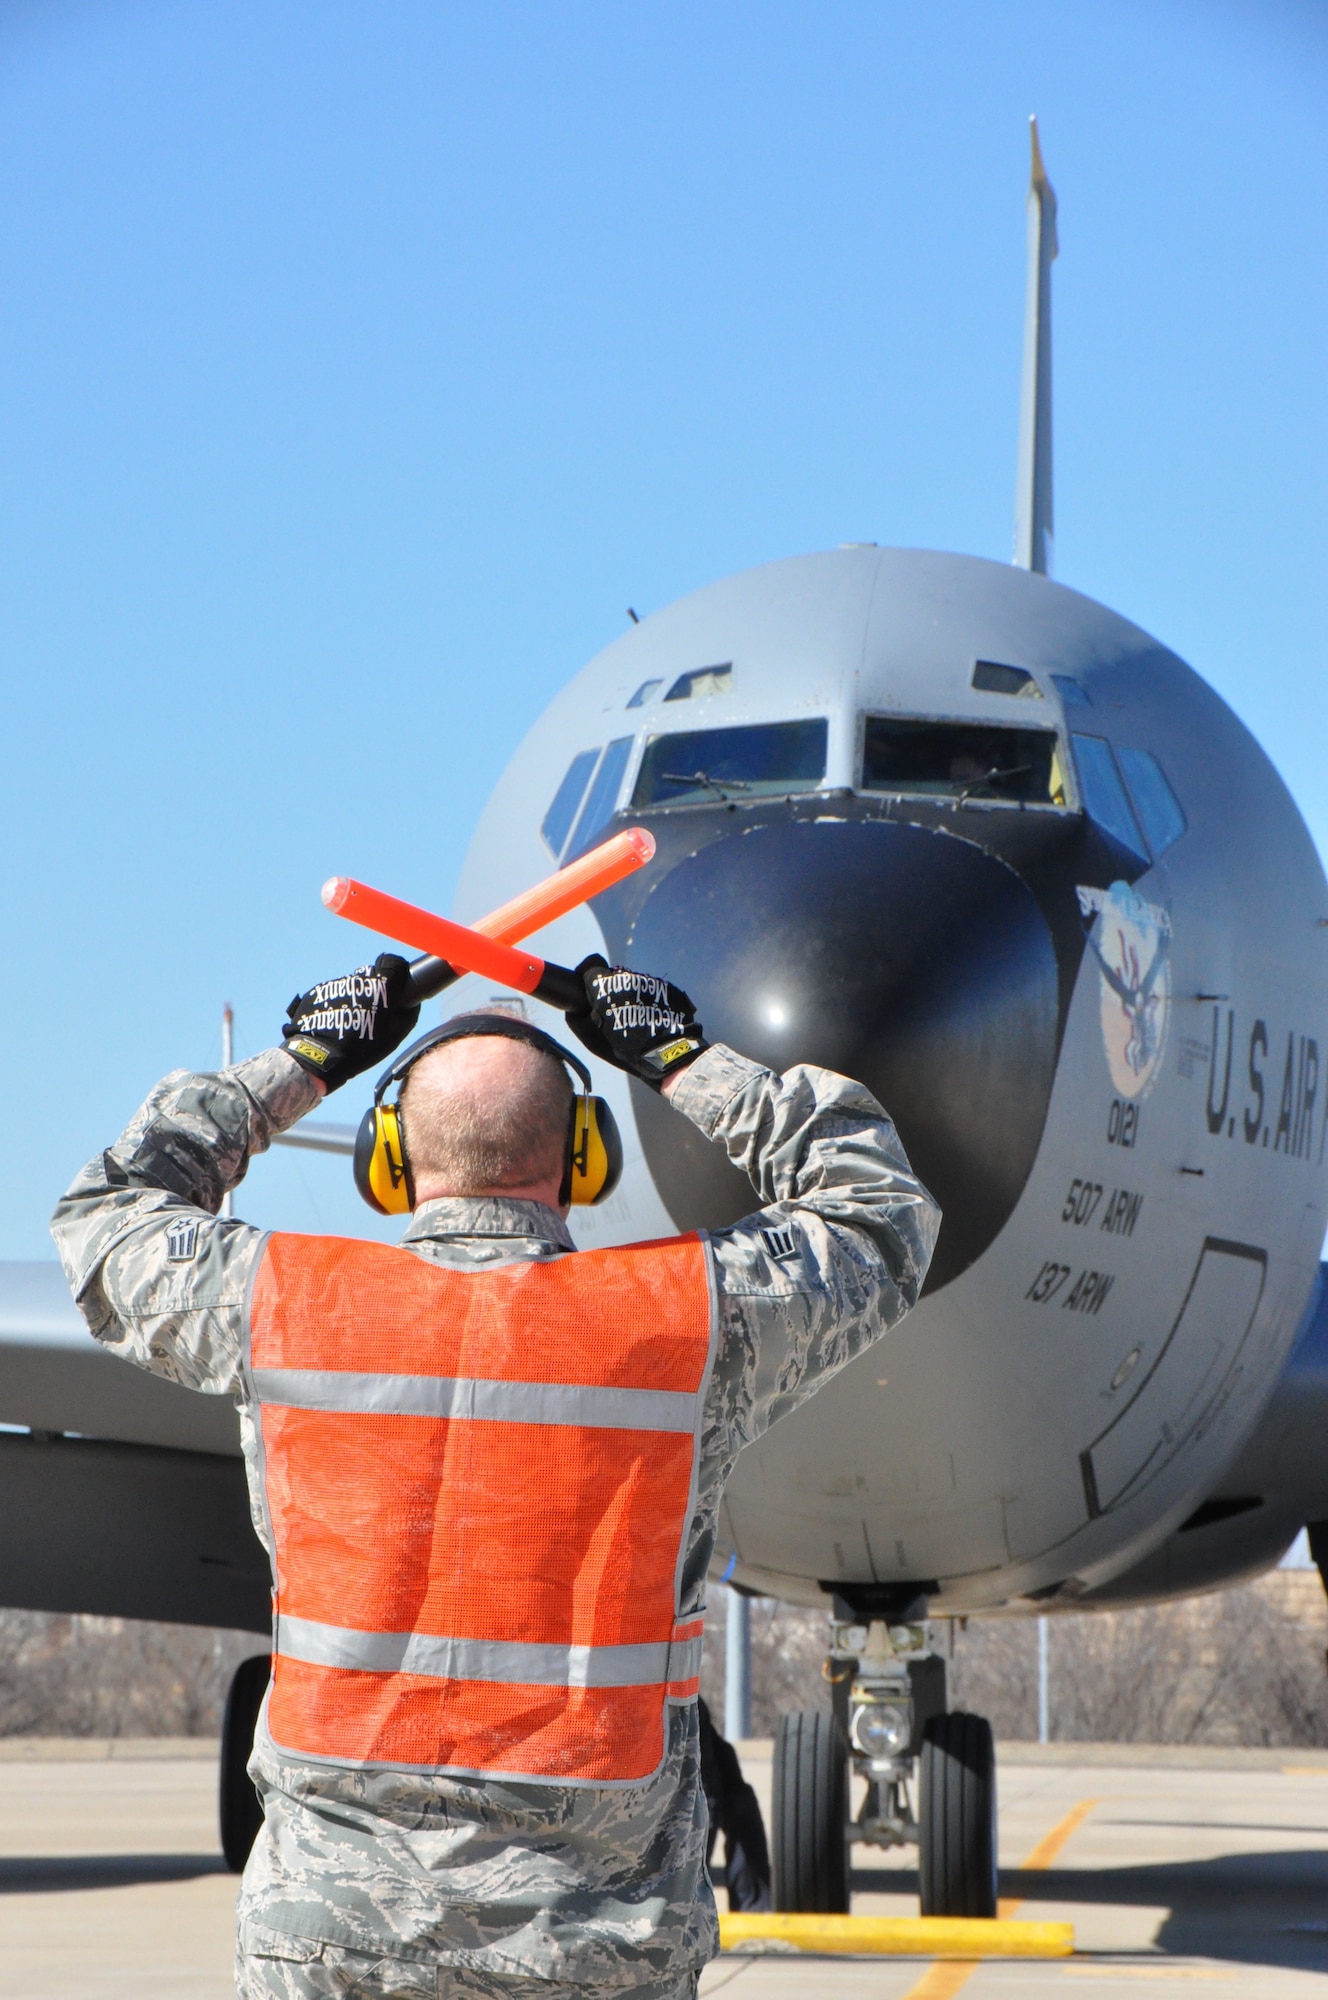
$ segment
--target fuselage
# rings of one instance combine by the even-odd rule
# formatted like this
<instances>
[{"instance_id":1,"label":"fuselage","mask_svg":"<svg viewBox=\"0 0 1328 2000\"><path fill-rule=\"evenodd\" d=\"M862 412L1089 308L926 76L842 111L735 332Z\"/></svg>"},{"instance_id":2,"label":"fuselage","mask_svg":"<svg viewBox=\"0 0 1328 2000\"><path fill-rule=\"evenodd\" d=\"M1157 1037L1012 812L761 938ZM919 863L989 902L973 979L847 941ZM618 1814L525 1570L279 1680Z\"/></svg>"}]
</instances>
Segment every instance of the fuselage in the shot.
<instances>
[{"instance_id":1,"label":"fuselage","mask_svg":"<svg viewBox=\"0 0 1328 2000\"><path fill-rule=\"evenodd\" d=\"M1272 765L1222 700L1176 656L1120 616L1042 577L973 558L859 547L769 565L702 590L631 628L570 682L521 744L476 830L456 908L471 918L624 822L648 824L659 845L651 867L547 934L548 954L571 961L592 948L672 977L693 995L709 1034L779 1068L810 1060L859 1076L891 1111L914 1166L940 1199L946 1218L925 1297L901 1327L743 1456L728 1491L718 1560L741 1582L795 1600L911 1584L941 1613L1089 1593L1139 1563L1194 1511L1257 1425L1306 1311L1324 1235L1326 1078L1322 1076L1328 889L1308 832ZM581 1216L584 1244L725 1223L755 1205L751 1188L652 1094L604 1075L628 1137L625 1181L607 1208Z\"/></svg>"}]
</instances>

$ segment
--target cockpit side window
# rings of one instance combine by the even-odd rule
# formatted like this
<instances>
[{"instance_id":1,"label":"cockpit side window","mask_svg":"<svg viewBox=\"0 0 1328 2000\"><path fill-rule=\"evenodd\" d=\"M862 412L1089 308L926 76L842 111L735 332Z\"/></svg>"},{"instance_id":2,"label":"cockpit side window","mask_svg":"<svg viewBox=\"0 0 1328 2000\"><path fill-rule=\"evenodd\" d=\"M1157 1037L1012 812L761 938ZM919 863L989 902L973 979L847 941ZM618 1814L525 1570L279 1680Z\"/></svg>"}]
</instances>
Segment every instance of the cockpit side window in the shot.
<instances>
[{"instance_id":1,"label":"cockpit side window","mask_svg":"<svg viewBox=\"0 0 1328 2000\"><path fill-rule=\"evenodd\" d=\"M815 790L825 779L829 725L823 717L797 721L674 733L651 738L647 743L632 798L633 806L713 803Z\"/></svg>"},{"instance_id":2,"label":"cockpit side window","mask_svg":"<svg viewBox=\"0 0 1328 2000\"><path fill-rule=\"evenodd\" d=\"M1084 805L1090 816L1110 835L1145 861L1150 859L1148 847L1141 831L1108 742L1096 736L1073 734L1073 741Z\"/></svg>"},{"instance_id":3,"label":"cockpit side window","mask_svg":"<svg viewBox=\"0 0 1328 2000\"><path fill-rule=\"evenodd\" d=\"M975 800L1064 805L1066 796L1057 739L1053 731L961 722L908 720L873 716L866 718L862 785L865 790L918 794L963 802Z\"/></svg>"},{"instance_id":4,"label":"cockpit side window","mask_svg":"<svg viewBox=\"0 0 1328 2000\"><path fill-rule=\"evenodd\" d=\"M1117 746L1116 755L1138 818L1156 860L1187 831L1186 817L1157 759L1148 751Z\"/></svg>"},{"instance_id":5,"label":"cockpit side window","mask_svg":"<svg viewBox=\"0 0 1328 2000\"><path fill-rule=\"evenodd\" d=\"M591 845L614 811L621 784L634 743L635 738L625 737L609 742L590 789L570 846L571 851L579 852Z\"/></svg>"},{"instance_id":6,"label":"cockpit side window","mask_svg":"<svg viewBox=\"0 0 1328 2000\"><path fill-rule=\"evenodd\" d=\"M1024 668L986 660L978 660L975 664L970 683L977 690L1028 698L1043 699L1043 693L1030 671Z\"/></svg>"},{"instance_id":7,"label":"cockpit side window","mask_svg":"<svg viewBox=\"0 0 1328 2000\"><path fill-rule=\"evenodd\" d=\"M599 748L577 753L573 759L553 798L541 826L541 836L556 859L560 855L593 769L599 757Z\"/></svg>"},{"instance_id":8,"label":"cockpit side window","mask_svg":"<svg viewBox=\"0 0 1328 2000\"><path fill-rule=\"evenodd\" d=\"M670 687L664 698L668 702L706 697L729 691L732 677L732 662L704 667L680 674Z\"/></svg>"}]
</instances>

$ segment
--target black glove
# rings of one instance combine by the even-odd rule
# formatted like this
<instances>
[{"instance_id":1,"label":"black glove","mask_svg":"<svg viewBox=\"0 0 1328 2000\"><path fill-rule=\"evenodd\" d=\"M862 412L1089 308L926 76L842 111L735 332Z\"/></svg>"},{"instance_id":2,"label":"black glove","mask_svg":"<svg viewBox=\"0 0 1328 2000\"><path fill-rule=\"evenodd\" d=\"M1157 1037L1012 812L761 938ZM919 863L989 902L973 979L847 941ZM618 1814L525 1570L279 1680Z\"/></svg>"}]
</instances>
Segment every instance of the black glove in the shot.
<instances>
[{"instance_id":1,"label":"black glove","mask_svg":"<svg viewBox=\"0 0 1328 2000\"><path fill-rule=\"evenodd\" d=\"M341 977L324 982L291 1000L283 1033L283 1046L307 1071L323 1080L329 1092L387 1058L416 1026L421 1008L413 996L408 961L394 953L382 953L375 961Z\"/></svg>"},{"instance_id":2,"label":"black glove","mask_svg":"<svg viewBox=\"0 0 1328 2000\"><path fill-rule=\"evenodd\" d=\"M576 970L586 990L586 1006L565 1014L567 1026L591 1053L658 1089L665 1079L698 1057L708 1046L688 995L666 980L618 966L610 967L598 953L582 961Z\"/></svg>"}]
</instances>

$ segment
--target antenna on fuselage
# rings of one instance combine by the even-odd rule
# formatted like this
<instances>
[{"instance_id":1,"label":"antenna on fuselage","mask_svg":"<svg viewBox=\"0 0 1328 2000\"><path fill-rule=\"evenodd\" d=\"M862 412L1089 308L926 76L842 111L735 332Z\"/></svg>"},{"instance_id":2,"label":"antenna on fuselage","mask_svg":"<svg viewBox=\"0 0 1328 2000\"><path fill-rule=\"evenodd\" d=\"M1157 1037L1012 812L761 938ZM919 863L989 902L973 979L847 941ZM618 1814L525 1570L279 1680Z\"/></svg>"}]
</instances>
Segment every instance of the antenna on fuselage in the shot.
<instances>
[{"instance_id":1,"label":"antenna on fuselage","mask_svg":"<svg viewBox=\"0 0 1328 2000\"><path fill-rule=\"evenodd\" d=\"M1058 254L1056 196L1046 175L1035 116L1030 119L1031 173L1027 203L1028 259L1023 371L1017 473L1014 563L1032 571L1049 575L1054 536L1052 414L1051 263Z\"/></svg>"}]
</instances>

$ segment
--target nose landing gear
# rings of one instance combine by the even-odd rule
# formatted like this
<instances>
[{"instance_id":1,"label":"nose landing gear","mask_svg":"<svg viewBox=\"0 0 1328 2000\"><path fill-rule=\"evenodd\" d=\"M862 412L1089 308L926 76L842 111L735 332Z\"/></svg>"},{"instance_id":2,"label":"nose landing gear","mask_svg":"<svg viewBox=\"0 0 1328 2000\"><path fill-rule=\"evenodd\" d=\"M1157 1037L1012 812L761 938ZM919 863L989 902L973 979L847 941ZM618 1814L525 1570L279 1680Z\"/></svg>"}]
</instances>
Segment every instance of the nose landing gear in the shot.
<instances>
[{"instance_id":1,"label":"nose landing gear","mask_svg":"<svg viewBox=\"0 0 1328 2000\"><path fill-rule=\"evenodd\" d=\"M849 1910L847 1745L838 1717L823 1711L802 1711L778 1717L772 1776L772 1894L774 1909L823 1914L844 1914Z\"/></svg>"},{"instance_id":2,"label":"nose landing gear","mask_svg":"<svg viewBox=\"0 0 1328 2000\"><path fill-rule=\"evenodd\" d=\"M881 1847L918 1846L921 1913L925 1916L996 1916L995 1759L991 1728L981 1716L946 1712L945 1662L929 1650L926 1624L890 1624L880 1619L861 1624L834 1621L827 1672L835 1691L834 1713L807 1711L780 1717L775 1743L773 1779L773 1892L777 1910L848 1913L850 1897L849 1846L855 1842ZM850 1819L850 1777L866 1780L857 1815ZM911 1807L916 1762L917 1813Z\"/></svg>"},{"instance_id":3,"label":"nose landing gear","mask_svg":"<svg viewBox=\"0 0 1328 2000\"><path fill-rule=\"evenodd\" d=\"M958 1712L936 1716L926 1725L921 1746L919 1783L920 1805L919 1870L921 1913L925 1915L995 1917L997 1908L997 1863L994 1746L990 1724L982 1717Z\"/></svg>"}]
</instances>

